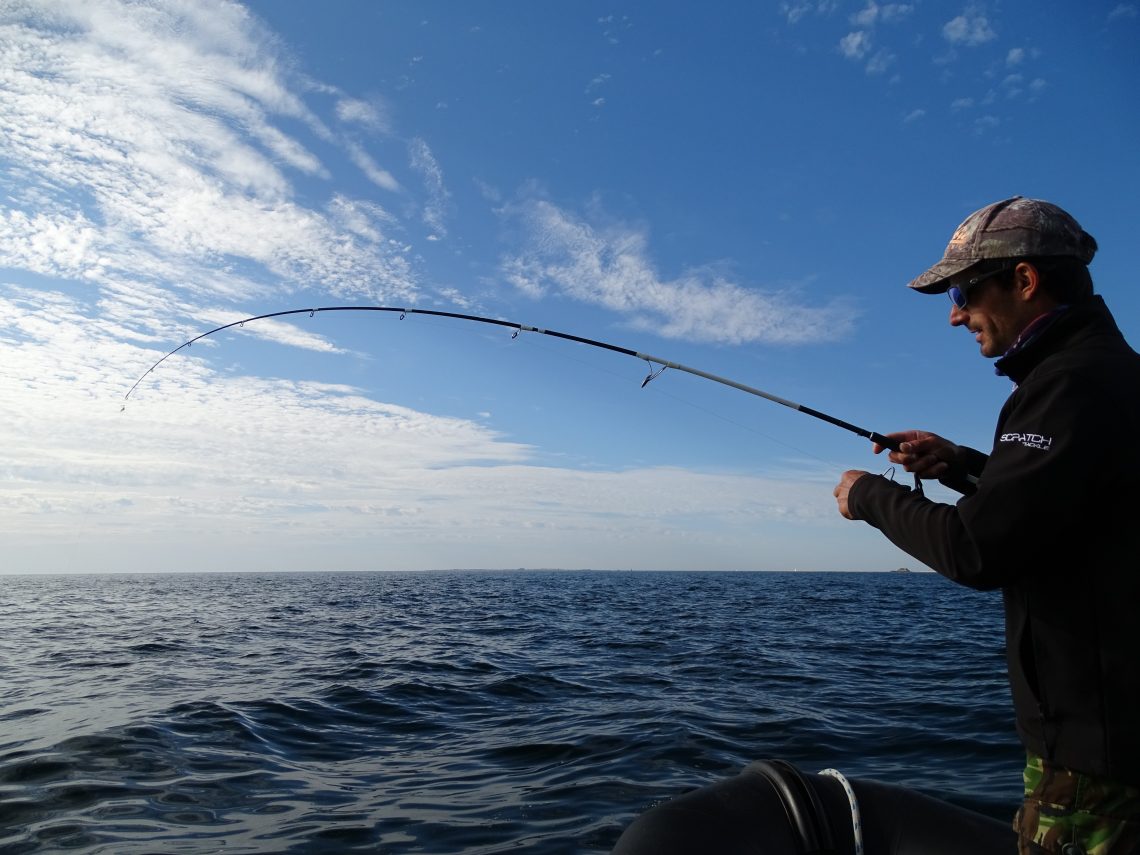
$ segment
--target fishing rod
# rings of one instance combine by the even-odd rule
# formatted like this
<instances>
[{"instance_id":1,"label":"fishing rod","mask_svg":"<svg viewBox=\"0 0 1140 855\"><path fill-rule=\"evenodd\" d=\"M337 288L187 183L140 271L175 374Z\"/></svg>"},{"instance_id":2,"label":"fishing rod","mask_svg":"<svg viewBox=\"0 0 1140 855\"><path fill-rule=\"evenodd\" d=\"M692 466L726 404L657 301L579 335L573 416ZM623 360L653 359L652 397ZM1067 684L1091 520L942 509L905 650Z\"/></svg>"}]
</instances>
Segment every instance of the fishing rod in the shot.
<instances>
[{"instance_id":1,"label":"fishing rod","mask_svg":"<svg viewBox=\"0 0 1140 855\"><path fill-rule=\"evenodd\" d=\"M128 399L143 380L171 356L213 334L259 320L306 314L312 317L319 313L352 311L398 313L401 320L410 315L418 315L462 320L504 327L514 330L512 338L517 338L521 332L531 332L599 348L645 361L649 364L651 370L641 384L642 388L669 368L709 380L745 392L818 419L870 440L893 451L899 451L900 441L886 435L861 427L818 410L745 384L693 367L617 345L572 334L489 317L436 310L383 306L330 306L280 311L253 316L222 325L193 337L157 360L127 391L124 400ZM972 492L976 479L968 475L966 484L958 484L942 481L960 492ZM916 475L916 488L920 485Z\"/></svg>"}]
</instances>

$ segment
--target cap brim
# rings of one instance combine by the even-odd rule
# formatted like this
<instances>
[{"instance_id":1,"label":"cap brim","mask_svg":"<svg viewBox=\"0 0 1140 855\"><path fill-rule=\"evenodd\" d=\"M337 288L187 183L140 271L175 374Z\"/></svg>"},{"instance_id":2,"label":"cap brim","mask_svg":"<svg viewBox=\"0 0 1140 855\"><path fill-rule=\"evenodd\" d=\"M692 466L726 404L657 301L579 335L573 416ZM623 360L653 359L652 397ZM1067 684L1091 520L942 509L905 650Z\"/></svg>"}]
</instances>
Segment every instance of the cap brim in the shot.
<instances>
[{"instance_id":1,"label":"cap brim","mask_svg":"<svg viewBox=\"0 0 1140 855\"><path fill-rule=\"evenodd\" d=\"M977 263L977 259L943 259L943 260L909 283L908 287L921 293L928 294L944 293L949 289L950 279Z\"/></svg>"}]
</instances>

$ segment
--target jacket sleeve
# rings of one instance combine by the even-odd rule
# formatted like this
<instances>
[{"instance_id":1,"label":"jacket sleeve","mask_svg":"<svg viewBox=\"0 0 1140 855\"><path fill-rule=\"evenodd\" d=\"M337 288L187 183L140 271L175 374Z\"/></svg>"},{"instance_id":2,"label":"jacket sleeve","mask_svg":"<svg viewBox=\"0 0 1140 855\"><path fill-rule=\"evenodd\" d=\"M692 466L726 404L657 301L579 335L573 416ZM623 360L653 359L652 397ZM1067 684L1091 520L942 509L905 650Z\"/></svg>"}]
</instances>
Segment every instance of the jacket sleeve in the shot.
<instances>
[{"instance_id":1,"label":"jacket sleeve","mask_svg":"<svg viewBox=\"0 0 1140 855\"><path fill-rule=\"evenodd\" d=\"M967 473L976 477L980 475L988 460L988 456L982 452L966 446L959 446L958 458L960 464Z\"/></svg>"},{"instance_id":2,"label":"jacket sleeve","mask_svg":"<svg viewBox=\"0 0 1140 855\"><path fill-rule=\"evenodd\" d=\"M976 491L976 480L980 475L988 456L974 449L958 445L956 458L951 465L951 471L937 479L940 483L964 495L973 495Z\"/></svg>"},{"instance_id":3,"label":"jacket sleeve","mask_svg":"<svg viewBox=\"0 0 1140 855\"><path fill-rule=\"evenodd\" d=\"M971 587L986 589L999 586L986 578L981 565L980 555L955 506L931 501L920 493L881 476L867 475L855 482L848 497L848 508L856 519L862 519L879 529L898 547L944 576Z\"/></svg>"},{"instance_id":4,"label":"jacket sleeve","mask_svg":"<svg viewBox=\"0 0 1140 855\"><path fill-rule=\"evenodd\" d=\"M942 575L972 588L989 589L1004 586L1043 566L1058 566L1063 556L1070 554L1078 561L1081 515L1097 505L1095 472L1104 465L1108 444L1111 404L1105 378L1078 371L1042 371L1015 391L1004 407L996 430L994 451L983 463L976 492L953 505L937 503L879 476L864 476L855 483L847 500L852 515L879 528L896 545Z\"/></svg>"}]
</instances>

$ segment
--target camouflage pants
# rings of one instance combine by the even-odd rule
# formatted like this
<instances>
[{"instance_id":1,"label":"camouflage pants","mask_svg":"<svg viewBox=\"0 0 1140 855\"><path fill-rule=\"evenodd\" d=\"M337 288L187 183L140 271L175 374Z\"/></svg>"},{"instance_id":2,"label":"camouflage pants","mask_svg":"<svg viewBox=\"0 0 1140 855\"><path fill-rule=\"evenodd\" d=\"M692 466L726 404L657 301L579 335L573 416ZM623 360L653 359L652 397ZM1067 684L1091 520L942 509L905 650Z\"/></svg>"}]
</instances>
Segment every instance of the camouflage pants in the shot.
<instances>
[{"instance_id":1,"label":"camouflage pants","mask_svg":"<svg viewBox=\"0 0 1140 855\"><path fill-rule=\"evenodd\" d=\"M1057 855L1128 855L1140 852L1140 789L1056 767L1029 753L1024 774L1025 798L1012 824L1018 835L1019 855L1041 855L1048 852Z\"/></svg>"}]
</instances>

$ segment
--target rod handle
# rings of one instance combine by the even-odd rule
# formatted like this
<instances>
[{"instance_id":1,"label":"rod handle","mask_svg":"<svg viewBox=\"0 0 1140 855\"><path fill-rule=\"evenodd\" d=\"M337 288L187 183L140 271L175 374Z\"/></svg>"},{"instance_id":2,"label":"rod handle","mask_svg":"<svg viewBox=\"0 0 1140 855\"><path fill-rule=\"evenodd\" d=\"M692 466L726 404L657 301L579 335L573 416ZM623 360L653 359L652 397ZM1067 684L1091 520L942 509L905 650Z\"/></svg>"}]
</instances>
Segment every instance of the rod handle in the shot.
<instances>
[{"instance_id":1,"label":"rod handle","mask_svg":"<svg viewBox=\"0 0 1140 855\"><path fill-rule=\"evenodd\" d=\"M948 473L938 478L939 483L966 496L972 495L976 492L977 478L966 473L951 469ZM869 437L871 441L897 452L902 442L874 431L869 431Z\"/></svg>"},{"instance_id":2,"label":"rod handle","mask_svg":"<svg viewBox=\"0 0 1140 855\"><path fill-rule=\"evenodd\" d=\"M892 451L898 451L901 444L901 440L895 439L874 431L869 431L868 437L872 442L880 445Z\"/></svg>"}]
</instances>

